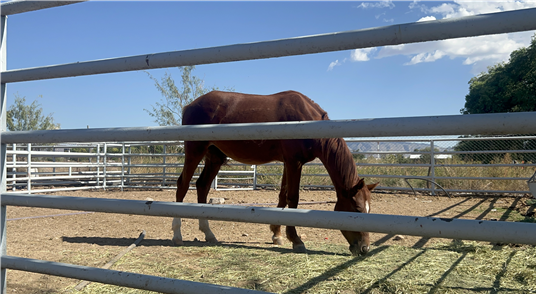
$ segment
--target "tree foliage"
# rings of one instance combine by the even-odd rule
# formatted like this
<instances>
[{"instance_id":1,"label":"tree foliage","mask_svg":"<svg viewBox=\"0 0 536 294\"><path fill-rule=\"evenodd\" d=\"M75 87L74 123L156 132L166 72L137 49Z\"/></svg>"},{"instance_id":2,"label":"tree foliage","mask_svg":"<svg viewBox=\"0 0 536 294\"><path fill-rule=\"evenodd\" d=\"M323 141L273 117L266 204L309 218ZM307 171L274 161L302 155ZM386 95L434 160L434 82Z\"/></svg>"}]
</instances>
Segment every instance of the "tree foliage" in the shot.
<instances>
[{"instance_id":1,"label":"tree foliage","mask_svg":"<svg viewBox=\"0 0 536 294\"><path fill-rule=\"evenodd\" d=\"M459 154L457 155L461 160L479 162L486 164L495 162L499 162L507 156L507 154L512 161L520 162L536 162L536 140L522 140L518 139L516 140L486 140L462 141L454 147L454 151L487 151L502 150L506 151L511 150L533 150L533 153L517 153L513 152L495 153L479 153Z\"/></svg>"},{"instance_id":2,"label":"tree foliage","mask_svg":"<svg viewBox=\"0 0 536 294\"><path fill-rule=\"evenodd\" d=\"M466 97L465 107L460 111L463 114L490 113L536 111L536 35L532 37L531 44L526 48L521 48L512 52L509 61L505 63L500 63L489 68L487 73L482 73L469 81L470 87L469 93Z\"/></svg>"},{"instance_id":3,"label":"tree foliage","mask_svg":"<svg viewBox=\"0 0 536 294\"><path fill-rule=\"evenodd\" d=\"M160 101L151 106L152 110L143 109L153 117L155 122L162 126L180 125L181 124L183 108L198 97L218 88L216 87L204 87L204 80L192 74L195 66L178 67L181 72L181 83L178 87L169 73L165 73L160 81L148 73L149 77L154 81L156 87L163 97Z\"/></svg>"},{"instance_id":4,"label":"tree foliage","mask_svg":"<svg viewBox=\"0 0 536 294\"><path fill-rule=\"evenodd\" d=\"M55 124L52 115L52 113L46 116L43 115L43 110L40 104L35 99L30 105L26 105L26 98L15 94L15 102L8 109L6 115L7 125L8 131L18 131L41 130L51 130L60 128L60 124Z\"/></svg>"},{"instance_id":5,"label":"tree foliage","mask_svg":"<svg viewBox=\"0 0 536 294\"><path fill-rule=\"evenodd\" d=\"M536 111L536 34L532 37L531 44L526 48L521 48L512 52L508 62L498 64L489 68L487 73L482 73L469 81L469 93L466 97L465 107L460 110L462 114L517 112ZM536 146L536 140L488 140L484 141L462 141L455 146L455 151L498 150L533 150ZM460 157L464 160L470 160L485 163L490 163L505 157L506 153L498 154L461 154ZM515 161L536 162L536 153L514 153L510 155Z\"/></svg>"}]
</instances>

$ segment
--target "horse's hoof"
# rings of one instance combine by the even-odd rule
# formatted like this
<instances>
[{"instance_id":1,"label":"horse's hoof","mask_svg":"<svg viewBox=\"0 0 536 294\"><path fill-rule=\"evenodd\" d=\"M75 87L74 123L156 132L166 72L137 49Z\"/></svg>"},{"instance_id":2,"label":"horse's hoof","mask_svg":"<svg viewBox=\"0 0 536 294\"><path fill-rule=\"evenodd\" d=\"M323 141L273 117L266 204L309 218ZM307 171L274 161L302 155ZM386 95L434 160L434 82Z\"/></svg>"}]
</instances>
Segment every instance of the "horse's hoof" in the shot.
<instances>
[{"instance_id":1,"label":"horse's hoof","mask_svg":"<svg viewBox=\"0 0 536 294\"><path fill-rule=\"evenodd\" d=\"M354 256L366 256L369 251L370 247L366 245L362 246L361 248L357 245L350 245L349 249L351 252L353 257Z\"/></svg>"},{"instance_id":2,"label":"horse's hoof","mask_svg":"<svg viewBox=\"0 0 536 294\"><path fill-rule=\"evenodd\" d=\"M211 243L218 243L218 240L214 237L210 238L206 238L206 242Z\"/></svg>"},{"instance_id":3,"label":"horse's hoof","mask_svg":"<svg viewBox=\"0 0 536 294\"><path fill-rule=\"evenodd\" d=\"M304 244L293 244L293 251L296 253L305 253L307 252L306 248Z\"/></svg>"},{"instance_id":4,"label":"horse's hoof","mask_svg":"<svg viewBox=\"0 0 536 294\"><path fill-rule=\"evenodd\" d=\"M182 240L180 239L172 239L173 244L176 246L182 246L184 244Z\"/></svg>"},{"instance_id":5,"label":"horse's hoof","mask_svg":"<svg viewBox=\"0 0 536 294\"><path fill-rule=\"evenodd\" d=\"M283 238L279 237L273 237L272 240L273 240L273 244L276 245L283 245Z\"/></svg>"}]
</instances>

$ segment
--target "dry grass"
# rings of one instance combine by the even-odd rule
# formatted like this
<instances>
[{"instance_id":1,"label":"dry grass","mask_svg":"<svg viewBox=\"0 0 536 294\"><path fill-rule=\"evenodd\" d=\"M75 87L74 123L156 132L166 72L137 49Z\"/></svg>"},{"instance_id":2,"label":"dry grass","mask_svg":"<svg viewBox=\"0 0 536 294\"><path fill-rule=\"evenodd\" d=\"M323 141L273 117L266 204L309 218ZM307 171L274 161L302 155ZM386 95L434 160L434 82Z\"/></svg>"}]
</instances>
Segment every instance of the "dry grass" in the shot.
<instances>
[{"instance_id":1,"label":"dry grass","mask_svg":"<svg viewBox=\"0 0 536 294\"><path fill-rule=\"evenodd\" d=\"M367 257L353 257L348 255L346 246L328 244L306 243L309 249L308 254L294 254L289 248L260 246L256 247L237 244L227 244L208 246L198 245L175 248L164 257L157 253L134 251L122 259L113 269L223 285L281 293L528 293L536 291L536 248L532 246L512 248L508 246L499 247L473 242L454 241L446 244L436 244L426 248L411 248L399 246L381 246L373 249ZM147 293L147 291L119 287L94 283L87 287L82 293Z\"/></svg>"},{"instance_id":2,"label":"dry grass","mask_svg":"<svg viewBox=\"0 0 536 294\"><path fill-rule=\"evenodd\" d=\"M477 167L466 166L460 167L440 166L443 165L460 165L479 164L479 162L469 162L463 161L455 157L447 160L442 160L436 163L435 175L437 178L446 177L486 177L509 178L530 178L534 172L534 168L521 165L513 167L512 166L502 167L489 167L485 166ZM527 190L526 180L478 180L456 179L439 179L435 181L445 189L462 190L500 190L523 191ZM357 168L359 175L392 175L414 177L424 177L429 176L429 167L387 166L381 166L358 166ZM282 174L282 166L275 166L258 166L258 173L269 175L259 177L258 183L279 185L281 176L276 174ZM395 187L409 187L402 178L367 178L371 182L380 182L382 186ZM328 176L302 176L301 185L332 185L331 181ZM328 174L323 166L319 165L306 165L303 169L303 174ZM385 163L396 164L395 158L386 157L379 160L373 158L363 159L359 160L359 163L371 164L380 164ZM415 188L426 188L428 184L426 181L416 180L411 180L411 185ZM496 164L511 164L512 162L507 155L503 160L492 162Z\"/></svg>"}]
</instances>

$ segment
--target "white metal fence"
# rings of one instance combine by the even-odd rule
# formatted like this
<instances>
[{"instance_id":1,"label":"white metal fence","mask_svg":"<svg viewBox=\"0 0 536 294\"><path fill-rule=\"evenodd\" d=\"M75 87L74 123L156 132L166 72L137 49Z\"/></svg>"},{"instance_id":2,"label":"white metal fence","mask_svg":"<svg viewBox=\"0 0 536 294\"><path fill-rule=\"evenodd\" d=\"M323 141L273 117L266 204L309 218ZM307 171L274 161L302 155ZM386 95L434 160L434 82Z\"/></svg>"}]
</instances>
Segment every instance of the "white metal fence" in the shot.
<instances>
[{"instance_id":1,"label":"white metal fence","mask_svg":"<svg viewBox=\"0 0 536 294\"><path fill-rule=\"evenodd\" d=\"M35 193L76 190L117 188L168 189L175 188L177 179L180 175L183 165L184 153L172 152L177 150L176 146L182 146L182 142L145 142L70 144L49 145L13 144L8 146L7 157L7 185L8 191L28 193ZM213 183L213 188L220 190L237 190L246 189L250 190L256 188L256 167L230 161L226 166L239 166L241 170L228 170L222 169ZM200 172L193 176L195 180ZM198 169L202 169L204 165L200 165ZM169 145L176 148L167 148Z\"/></svg>"},{"instance_id":2,"label":"white metal fence","mask_svg":"<svg viewBox=\"0 0 536 294\"><path fill-rule=\"evenodd\" d=\"M522 113L382 119L345 121L299 122L205 126L129 128L19 132L6 132L6 83L146 69L236 61L342 50L492 34L536 29L536 9L530 9L452 19L389 26L380 28L263 42L117 58L27 69L6 70L6 33L7 15L56 6L65 5L65 1L54 1L43 5L33 1L16 1L2 4L0 58L1 81L0 98L1 113L0 130L2 134L0 191L2 195L1 218L1 249L2 259L1 288L6 291L6 268L46 273L170 293L196 293L249 292L249 290L195 283L107 270L102 270L21 258L6 255L6 205L57 207L70 202L68 197L51 198L46 196L6 195L6 180L7 144L113 141L236 139L277 139L335 137L377 137L394 136L536 134L536 115L532 113ZM427 232L418 229L411 234L434 237L438 230L452 230L453 237L472 239L477 235L483 234L482 240L495 240L497 236L508 235L514 237L508 242L536 244L536 230L534 224L516 224L500 222L470 221L430 221L425 225ZM213 210L209 207L171 203L165 204L152 204L150 209L135 201L125 202L122 207L112 205L105 199L84 200L75 199L69 209L99 211L109 206L114 208L108 212L122 213L124 207L130 213L145 214L156 207L167 207L167 211L159 215L182 217L187 216L189 211L208 213ZM347 230L364 230L374 232L389 232L393 228L402 233L409 229L415 221L413 217L405 222L391 216L351 214ZM294 221L281 221L281 225L311 225L299 210L287 212ZM219 211L232 212L231 208L217 207L212 219L226 219ZM333 215L339 217L349 216L340 212ZM261 222L273 223L273 218ZM474 233L465 230L475 227ZM254 221L243 218L235 220Z\"/></svg>"},{"instance_id":3,"label":"white metal fence","mask_svg":"<svg viewBox=\"0 0 536 294\"><path fill-rule=\"evenodd\" d=\"M522 194L529 193L527 182L536 169L536 136L518 136L512 137L383 139L375 140L346 140L354 155L360 176L373 181L379 181L381 185L377 190L390 190L406 192L447 193L481 193ZM49 145L15 144L8 146L7 156L7 191L26 193L35 193L87 189L127 188L158 189L174 189L182 169L184 158L181 141L141 142L62 144ZM253 166L230 161L220 172L213 183L214 189L254 189L262 187L278 187L282 173L282 163L275 163ZM311 162L304 167L303 188L333 188L326 170L320 162ZM200 165L197 176L204 166Z\"/></svg>"}]
</instances>

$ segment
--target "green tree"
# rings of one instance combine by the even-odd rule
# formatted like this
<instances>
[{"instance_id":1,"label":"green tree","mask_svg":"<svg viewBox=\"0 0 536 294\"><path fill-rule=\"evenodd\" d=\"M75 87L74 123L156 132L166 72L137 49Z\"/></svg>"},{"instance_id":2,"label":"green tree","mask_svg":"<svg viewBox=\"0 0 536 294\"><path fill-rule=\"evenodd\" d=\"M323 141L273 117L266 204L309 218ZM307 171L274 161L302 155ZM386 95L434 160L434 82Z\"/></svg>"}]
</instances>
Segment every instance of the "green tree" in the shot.
<instances>
[{"instance_id":1,"label":"green tree","mask_svg":"<svg viewBox=\"0 0 536 294\"><path fill-rule=\"evenodd\" d=\"M490 113L536 111L536 33L532 38L531 43L528 47L519 49L512 52L509 61L505 63L501 63L488 68L488 73L482 73L469 81L469 93L466 97L465 107L460 111L463 114Z\"/></svg>"},{"instance_id":2,"label":"green tree","mask_svg":"<svg viewBox=\"0 0 536 294\"><path fill-rule=\"evenodd\" d=\"M8 108L6 120L7 120L7 130L12 131L46 130L59 129L61 124L55 124L52 115L52 113L46 116L43 115L43 110L40 104L35 100L30 105L26 105L26 98L15 94L15 102Z\"/></svg>"},{"instance_id":3,"label":"green tree","mask_svg":"<svg viewBox=\"0 0 536 294\"><path fill-rule=\"evenodd\" d=\"M462 114L518 112L536 111L536 34L532 37L530 46L513 51L508 62L498 64L488 68L488 72L480 74L469 81L469 93L466 97L465 107L460 110ZM490 140L488 141L462 141L455 146L455 151L502 150L523 150L536 147L536 140L523 141L519 140L496 141ZM491 155L465 154L459 156L464 160L472 160L487 163L504 157L505 153ZM520 161L536 161L536 154L530 153L514 153L511 158Z\"/></svg>"},{"instance_id":4,"label":"green tree","mask_svg":"<svg viewBox=\"0 0 536 294\"><path fill-rule=\"evenodd\" d=\"M181 124L183 108L198 97L218 88L213 86L209 88L204 86L204 80L192 74L195 66L178 67L181 72L181 83L178 87L170 74L166 73L159 81L149 73L147 73L154 82L156 87L163 97L160 101L151 106L152 110L144 109L149 115L153 117L155 122L162 126L180 125Z\"/></svg>"},{"instance_id":5,"label":"green tree","mask_svg":"<svg viewBox=\"0 0 536 294\"><path fill-rule=\"evenodd\" d=\"M454 148L455 151L482 151L505 150L505 151L512 150L533 150L533 153L516 153L512 152L496 153L481 153L457 154L457 157L464 161L472 161L487 164L500 161L505 158L507 154L509 154L509 158L518 162L536 162L536 140L489 140L463 141L459 142ZM462 136L465 137L481 137L479 136Z\"/></svg>"}]
</instances>

